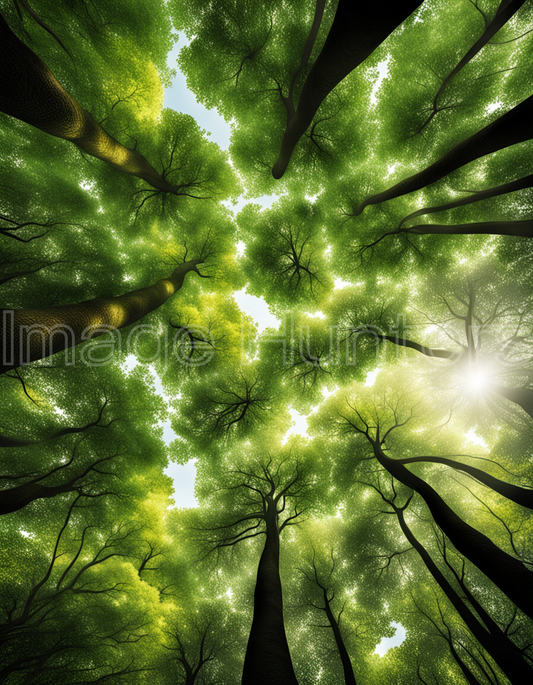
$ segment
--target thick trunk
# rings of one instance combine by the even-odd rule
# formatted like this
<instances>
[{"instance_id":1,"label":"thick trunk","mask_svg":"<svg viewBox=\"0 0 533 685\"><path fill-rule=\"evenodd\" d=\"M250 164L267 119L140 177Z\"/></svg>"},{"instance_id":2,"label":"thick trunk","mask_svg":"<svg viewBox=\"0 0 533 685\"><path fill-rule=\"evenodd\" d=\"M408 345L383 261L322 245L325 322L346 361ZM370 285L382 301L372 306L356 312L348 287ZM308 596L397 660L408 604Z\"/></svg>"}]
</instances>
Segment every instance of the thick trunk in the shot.
<instances>
[{"instance_id":1,"label":"thick trunk","mask_svg":"<svg viewBox=\"0 0 533 685\"><path fill-rule=\"evenodd\" d=\"M36 500L40 499L53 497L59 494L72 491L73 488L71 483L57 486L46 486L39 483L29 483L4 490L0 490L0 515L8 514L21 509Z\"/></svg>"},{"instance_id":2,"label":"thick trunk","mask_svg":"<svg viewBox=\"0 0 533 685\"><path fill-rule=\"evenodd\" d=\"M533 175L529 175L508 183L481 191L475 192L470 196L442 205L423 208L412 213L407 216L400 222L399 228L400 230L405 222L419 216L445 211L495 197L527 188L533 187Z\"/></svg>"},{"instance_id":3,"label":"thick trunk","mask_svg":"<svg viewBox=\"0 0 533 685\"><path fill-rule=\"evenodd\" d=\"M0 324L0 373L67 349L96 336L130 325L160 306L182 286L186 274L193 270L198 273L197 266L202 260L192 260L177 267L169 278L161 280L151 286L113 298L103 299L96 299L74 304L37 310L2 310Z\"/></svg>"},{"instance_id":4,"label":"thick trunk","mask_svg":"<svg viewBox=\"0 0 533 685\"><path fill-rule=\"evenodd\" d=\"M381 448L378 436L375 440L371 440L375 455L379 463L396 479L419 494L424 499L436 523L450 540L457 550L476 566L520 609L529 617L533 619L533 573L526 568L522 562L502 550L486 536L462 520L429 484L411 472L402 464L386 455Z\"/></svg>"},{"instance_id":5,"label":"thick trunk","mask_svg":"<svg viewBox=\"0 0 533 685\"><path fill-rule=\"evenodd\" d=\"M139 177L163 192L173 192L174 188L161 176L139 152L125 147L107 133L79 103L63 89L45 63L23 43L18 39L0 14L0 54L2 62L0 73L0 111L17 118L51 135L71 141L87 153L104 161L123 172Z\"/></svg>"},{"instance_id":6,"label":"thick trunk","mask_svg":"<svg viewBox=\"0 0 533 685\"><path fill-rule=\"evenodd\" d=\"M494 18L486 26L484 32L453 69L444 79L433 101L433 110L418 132L421 132L430 122L439 110L438 102L444 91L449 83L479 52L516 12L524 4L525 0L502 0Z\"/></svg>"},{"instance_id":7,"label":"thick trunk","mask_svg":"<svg viewBox=\"0 0 533 685\"><path fill-rule=\"evenodd\" d=\"M463 463L454 461L448 458L431 456L422 456L395 460L399 463L403 464L420 463L434 463L446 465L456 470L465 472L504 497L524 507L533 509L533 490L531 490L510 484L500 480L479 469Z\"/></svg>"},{"instance_id":8,"label":"thick trunk","mask_svg":"<svg viewBox=\"0 0 533 685\"><path fill-rule=\"evenodd\" d=\"M322 50L315 61L302 89L295 114L288 124L282 139L279 157L272 171L274 178L278 179L283 176L296 145L311 123L314 116L321 104L334 87L369 56L388 36L399 25L416 9L422 4L422 0L412 0L400 2L388 0L378 0L372 4L352 2L354 0L339 0L334 20Z\"/></svg>"},{"instance_id":9,"label":"thick trunk","mask_svg":"<svg viewBox=\"0 0 533 685\"><path fill-rule=\"evenodd\" d=\"M363 201L352 216L359 216L367 206L380 203L418 190L434 183L459 168L479 158L510 146L533 138L533 95L472 136L464 140L434 163L420 172L401 181L383 192L370 196Z\"/></svg>"},{"instance_id":10,"label":"thick trunk","mask_svg":"<svg viewBox=\"0 0 533 685\"><path fill-rule=\"evenodd\" d=\"M533 219L528 220L508 221L492 221L453 225L438 225L440 224L416 225L411 227L399 229L396 233L405 233L419 235L495 235L527 237L533 237Z\"/></svg>"},{"instance_id":11,"label":"thick trunk","mask_svg":"<svg viewBox=\"0 0 533 685\"><path fill-rule=\"evenodd\" d=\"M492 657L513 685L520 685L530 681L533 676L533 672L524 659L518 647L512 643L506 635L494 624L485 628L463 601L434 562L427 550L423 547L406 524L403 511L398 508L394 508L402 531L409 542L419 554L429 571L458 613L468 628L481 645Z\"/></svg>"},{"instance_id":12,"label":"thick trunk","mask_svg":"<svg viewBox=\"0 0 533 685\"><path fill-rule=\"evenodd\" d=\"M279 569L280 546L275 503L269 502L266 519L267 536L263 552L259 563L254 596L254 615L245 657L242 680L242 685L298 685L294 671L286 637L283 617L282 590Z\"/></svg>"},{"instance_id":13,"label":"thick trunk","mask_svg":"<svg viewBox=\"0 0 533 685\"><path fill-rule=\"evenodd\" d=\"M523 389L507 388L507 387L492 383L488 383L487 388L521 407L532 419L533 417L533 391L528 389Z\"/></svg>"},{"instance_id":14,"label":"thick trunk","mask_svg":"<svg viewBox=\"0 0 533 685\"><path fill-rule=\"evenodd\" d=\"M325 606L325 611L329 622L332 629L343 667L345 681L345 685L356 685L356 682L351 661L344 642L338 623L333 614L327 592L327 589L323 589L323 595Z\"/></svg>"}]
</instances>

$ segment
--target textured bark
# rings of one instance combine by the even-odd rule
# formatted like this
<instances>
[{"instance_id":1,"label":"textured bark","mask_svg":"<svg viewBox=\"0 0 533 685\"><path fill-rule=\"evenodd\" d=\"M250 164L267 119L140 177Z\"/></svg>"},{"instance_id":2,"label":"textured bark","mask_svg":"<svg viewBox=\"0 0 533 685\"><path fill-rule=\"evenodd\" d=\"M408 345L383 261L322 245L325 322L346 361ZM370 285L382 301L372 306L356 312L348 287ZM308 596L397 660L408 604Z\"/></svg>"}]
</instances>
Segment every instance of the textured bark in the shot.
<instances>
[{"instance_id":1,"label":"textured bark","mask_svg":"<svg viewBox=\"0 0 533 685\"><path fill-rule=\"evenodd\" d=\"M96 336L130 325L161 305L175 293L183 284L186 274L192 271L198 273L197 265L203 261L196 258L177 267L169 278L161 280L151 286L112 298L100 298L74 304L34 310L1 310L0 315L0 373L67 349Z\"/></svg>"},{"instance_id":2,"label":"textured bark","mask_svg":"<svg viewBox=\"0 0 533 685\"><path fill-rule=\"evenodd\" d=\"M376 459L393 477L416 492L424 499L436 523L450 540L456 549L476 566L520 609L531 618L533 618L533 573L526 568L522 562L502 550L486 536L462 520L429 484L411 472L402 464L386 455L381 448L378 429L376 440L368 438L372 445Z\"/></svg>"},{"instance_id":3,"label":"textured bark","mask_svg":"<svg viewBox=\"0 0 533 685\"><path fill-rule=\"evenodd\" d=\"M527 237L533 237L533 219L528 220L508 221L492 221L453 225L437 224L417 225L410 227L400 229L390 234L399 234L404 233L418 235L497 235Z\"/></svg>"},{"instance_id":4,"label":"textured bark","mask_svg":"<svg viewBox=\"0 0 533 685\"><path fill-rule=\"evenodd\" d=\"M254 596L254 615L245 657L242 680L242 685L298 685L294 671L285 632L283 616L282 591L279 569L280 546L276 504L267 497L266 528L266 540L259 564Z\"/></svg>"},{"instance_id":5,"label":"textured bark","mask_svg":"<svg viewBox=\"0 0 533 685\"><path fill-rule=\"evenodd\" d=\"M522 685L532 679L533 671L524 659L520 649L510 641L507 635L493 622L485 627L468 607L435 563L427 551L416 538L405 521L403 510L393 505L402 531L409 542L418 553L434 579L439 585L466 625L481 645L492 657L508 678L512 685Z\"/></svg>"},{"instance_id":6,"label":"textured bark","mask_svg":"<svg viewBox=\"0 0 533 685\"><path fill-rule=\"evenodd\" d=\"M495 197L527 188L533 187L533 175L529 175L520 179L488 189L482 191L478 191L467 197L442 205L423 208L412 213L405 217L399 224L399 229L401 229L404 223L413 218L424 215L445 211Z\"/></svg>"},{"instance_id":7,"label":"textured bark","mask_svg":"<svg viewBox=\"0 0 533 685\"><path fill-rule=\"evenodd\" d=\"M400 459L395 460L400 464L423 463L434 463L446 465L456 470L462 471L470 475L483 484L504 497L524 507L533 509L533 490L524 488L507 483L494 477L482 470L463 463L452 460L444 457L425 456Z\"/></svg>"},{"instance_id":8,"label":"textured bark","mask_svg":"<svg viewBox=\"0 0 533 685\"><path fill-rule=\"evenodd\" d=\"M359 216L367 206L377 204L418 190L434 183L459 168L479 158L510 146L533 138L533 96L531 96L472 136L464 140L430 166L419 172L401 181L383 192L370 196L363 201L352 216Z\"/></svg>"},{"instance_id":9,"label":"textured bark","mask_svg":"<svg viewBox=\"0 0 533 685\"><path fill-rule=\"evenodd\" d=\"M345 685L356 685L356 682L351 661L342 636L339 625L331 609L328 593L326 588L323 588L324 609L329 622L332 629L343 667L345 681Z\"/></svg>"},{"instance_id":10,"label":"textured bark","mask_svg":"<svg viewBox=\"0 0 533 685\"><path fill-rule=\"evenodd\" d=\"M51 135L73 142L84 151L108 163L115 168L144 180L154 187L164 192L173 192L174 188L152 167L145 157L135 150L125 147L107 133L79 103L61 86L45 63L23 43L18 39L0 14L0 55L2 62L0 73L0 111L17 118Z\"/></svg>"},{"instance_id":11,"label":"textured bark","mask_svg":"<svg viewBox=\"0 0 533 685\"><path fill-rule=\"evenodd\" d=\"M518 10L524 4L525 0L502 0L494 17L491 21L486 24L484 32L453 69L444 79L432 103L433 110L418 131L420 133L430 122L439 111L438 102L444 91L450 82L479 52Z\"/></svg>"},{"instance_id":12,"label":"textured bark","mask_svg":"<svg viewBox=\"0 0 533 685\"><path fill-rule=\"evenodd\" d=\"M281 144L279 157L272 171L274 178L278 179L282 177L289 163L292 154L299 140L311 123L314 116L321 104L334 87L369 56L411 13L421 5L423 0L411 0L400 2L388 0L378 0L373 3L361 3L350 0L339 0L335 17L326 41L311 70L303 86L295 113L286 127Z\"/></svg>"}]
</instances>

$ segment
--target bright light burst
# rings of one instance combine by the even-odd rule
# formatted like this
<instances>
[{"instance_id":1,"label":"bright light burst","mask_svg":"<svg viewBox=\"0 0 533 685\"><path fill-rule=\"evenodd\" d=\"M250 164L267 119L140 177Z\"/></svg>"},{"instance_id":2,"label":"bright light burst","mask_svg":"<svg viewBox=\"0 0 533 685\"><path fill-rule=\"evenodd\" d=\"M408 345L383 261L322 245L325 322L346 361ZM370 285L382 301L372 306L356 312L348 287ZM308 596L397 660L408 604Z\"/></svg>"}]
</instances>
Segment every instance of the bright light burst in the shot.
<instances>
[{"instance_id":1,"label":"bright light burst","mask_svg":"<svg viewBox=\"0 0 533 685\"><path fill-rule=\"evenodd\" d=\"M471 393L478 393L487 389L490 382L491 382L492 370L488 364L471 364L466 370L463 382L467 391Z\"/></svg>"}]
</instances>

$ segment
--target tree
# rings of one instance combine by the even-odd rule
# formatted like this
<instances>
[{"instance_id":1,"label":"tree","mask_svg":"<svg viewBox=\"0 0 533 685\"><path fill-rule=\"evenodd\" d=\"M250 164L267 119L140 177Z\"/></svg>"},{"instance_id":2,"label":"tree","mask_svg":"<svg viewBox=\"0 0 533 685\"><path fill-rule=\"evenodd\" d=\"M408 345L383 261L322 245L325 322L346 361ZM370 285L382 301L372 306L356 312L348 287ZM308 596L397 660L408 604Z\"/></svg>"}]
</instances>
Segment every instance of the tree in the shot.
<instances>
[{"instance_id":1,"label":"tree","mask_svg":"<svg viewBox=\"0 0 533 685\"><path fill-rule=\"evenodd\" d=\"M287 465L282 461L275 465L270 458L266 463L258 465L253 469L242 468L236 469L233 475L234 484L225 487L235 496L235 503L242 512L240 517L212 528L214 536L210 541L212 551L234 546L243 541L264 534L266 538L258 567L254 595L254 614L246 651L242 683L296 683L284 626L282 595L282 588L279 571L280 547L280 534L284 529L297 523L302 511L301 501L306 485L304 476L298 463L286 473Z\"/></svg>"},{"instance_id":2,"label":"tree","mask_svg":"<svg viewBox=\"0 0 533 685\"><path fill-rule=\"evenodd\" d=\"M239 672L247 682L463 685L519 685L530 681L533 664L531 603L533 454L531 414L533 141L531 126L532 6L520 0L452 0L373 4L300 0L208 0L92 2L85 0L4 0L4 80L0 171L0 279L3 353L25 324L36 327L0 376L0 537L4 554L0 594L1 678L7 685L68 683L233 685ZM180 67L197 102L216 110L232 128L227 152L191 116L162 106L174 72L166 57L177 38ZM59 100L111 150L104 165L90 135L68 146L50 110ZM241 293L261 298L275 319L241 308ZM117 173L117 153L140 164L148 174ZM94 339L81 346L85 326Z\"/></svg>"},{"instance_id":3,"label":"tree","mask_svg":"<svg viewBox=\"0 0 533 685\"><path fill-rule=\"evenodd\" d=\"M62 87L42 60L18 39L10 29L3 17L0 17L0 31L2 38L4 64L2 90L5 96L0 103L0 110L5 113L28 123L54 136L69 140L86 152L105 161L123 172L137 176L163 192L175 192L175 188L164 179L140 153L133 149L126 148L106 132L87 110L82 108L74 98Z\"/></svg>"},{"instance_id":4,"label":"tree","mask_svg":"<svg viewBox=\"0 0 533 685\"><path fill-rule=\"evenodd\" d=\"M344 673L344 677L346 685L355 685L356 683L353 668L340 627L341 616L344 610L346 601L336 617L332 607L332 603L335 598L335 592L328 587L331 576L335 569L335 558L331 549L331 565L330 572L327 579L320 579L315 561L315 553L313 553L312 564L312 573L310 576L304 569L302 572L305 577L310 583L314 583L321 590L323 606L318 605L309 600L309 604L315 608L325 612L328 623L332 630L342 664Z\"/></svg>"},{"instance_id":5,"label":"tree","mask_svg":"<svg viewBox=\"0 0 533 685\"><path fill-rule=\"evenodd\" d=\"M161 305L182 287L186 275L192 271L205 278L198 270L198 265L203 264L206 258L202 256L177 266L169 277L143 289L134 291L111 299L98 299L46 310L2 310L3 323L1 331L4 344L2 351L2 372L65 350L89 339L130 325ZM61 337L58 342L57 336L58 332Z\"/></svg>"},{"instance_id":6,"label":"tree","mask_svg":"<svg viewBox=\"0 0 533 685\"><path fill-rule=\"evenodd\" d=\"M366 59L371 52L400 24L423 3L418 1L399 4L386 2L380 6L369 9L356 8L350 3L344 0L340 0L337 9L334 20L321 52L317 57L302 88L296 109L292 101L293 82L289 90L289 95L287 99L282 98L287 109L287 126L283 136L279 158L272 170L273 176L277 179L282 176L288 165L292 151L300 138L311 123L322 102L342 79ZM311 29L309 41L311 45L306 44L300 66L292 81L309 60L308 55L311 51L316 18Z\"/></svg>"}]
</instances>

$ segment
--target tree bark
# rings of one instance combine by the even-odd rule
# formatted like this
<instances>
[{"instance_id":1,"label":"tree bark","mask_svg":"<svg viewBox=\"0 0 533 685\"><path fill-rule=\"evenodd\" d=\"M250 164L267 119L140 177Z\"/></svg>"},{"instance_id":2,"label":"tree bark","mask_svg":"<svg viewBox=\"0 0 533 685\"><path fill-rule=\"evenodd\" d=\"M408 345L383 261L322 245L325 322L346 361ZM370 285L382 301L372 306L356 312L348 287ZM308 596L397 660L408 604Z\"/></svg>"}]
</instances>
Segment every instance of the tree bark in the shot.
<instances>
[{"instance_id":1,"label":"tree bark","mask_svg":"<svg viewBox=\"0 0 533 685\"><path fill-rule=\"evenodd\" d=\"M510 146L533 138L533 96L531 96L472 136L464 140L430 166L419 172L401 181L383 192L370 196L363 201L352 216L359 216L367 206L380 203L421 189L436 182L453 171L479 158Z\"/></svg>"},{"instance_id":2,"label":"tree bark","mask_svg":"<svg viewBox=\"0 0 533 685\"><path fill-rule=\"evenodd\" d=\"M404 20L422 4L423 0L411 0L400 2L388 0L378 0L372 4L353 2L353 0L339 0L335 18L323 47L307 77L301 92L295 114L288 123L281 142L279 157L272 171L274 178L281 178L286 170L293 152L299 140L310 125L315 114L324 100L337 84L368 57Z\"/></svg>"},{"instance_id":3,"label":"tree bark","mask_svg":"<svg viewBox=\"0 0 533 685\"><path fill-rule=\"evenodd\" d=\"M442 205L423 208L412 213L405 217L400 223L398 228L401 229L403 224L409 220L419 216L446 211L460 206L464 206L473 203L523 189L533 187L533 175L529 175L520 179L488 189L482 191L478 191L467 197Z\"/></svg>"},{"instance_id":4,"label":"tree bark","mask_svg":"<svg viewBox=\"0 0 533 685\"><path fill-rule=\"evenodd\" d=\"M51 135L73 142L85 152L106 162L117 169L140 178L159 190L172 193L174 189L151 165L142 154L121 144L106 132L80 104L61 86L45 63L23 43L18 39L0 14L0 56L3 64L0 73L0 111L17 118Z\"/></svg>"},{"instance_id":5,"label":"tree bark","mask_svg":"<svg viewBox=\"0 0 533 685\"><path fill-rule=\"evenodd\" d=\"M527 569L521 561L503 551L486 536L462 520L429 484L411 472L402 464L386 455L380 446L379 429L376 439L367 438L373 447L375 457L383 468L399 481L419 494L425 501L436 523L450 540L455 548L483 572L520 610L533 619L533 573Z\"/></svg>"},{"instance_id":6,"label":"tree bark","mask_svg":"<svg viewBox=\"0 0 533 685\"><path fill-rule=\"evenodd\" d=\"M199 273L197 267L204 260L196 259L187 262L177 267L169 278L161 280L151 286L112 298L99 298L79 303L36 310L0 310L0 373L48 356L72 347L89 339L132 324L161 305L182 287L186 274L192 271Z\"/></svg>"},{"instance_id":7,"label":"tree bark","mask_svg":"<svg viewBox=\"0 0 533 685\"><path fill-rule=\"evenodd\" d=\"M418 553L431 574L468 628L481 645L491 656L509 679L512 685L522 685L532 679L533 672L524 659L520 649L494 624L485 628L467 606L437 566L427 551L414 535L406 523L403 512L400 508L394 507L402 531L409 542Z\"/></svg>"},{"instance_id":8,"label":"tree bark","mask_svg":"<svg viewBox=\"0 0 533 685\"><path fill-rule=\"evenodd\" d=\"M280 544L276 505L271 498L268 502L266 516L266 540L258 568L254 597L254 615L245 657L242 680L242 685L297 685L284 627L281 583L279 569Z\"/></svg>"},{"instance_id":9,"label":"tree bark","mask_svg":"<svg viewBox=\"0 0 533 685\"><path fill-rule=\"evenodd\" d=\"M356 682L351 661L342 636L339 625L331 609L330 602L328 595L327 588L323 588L323 596L325 607L324 609L333 632L335 640L339 653L343 667L345 681L345 685L356 685Z\"/></svg>"},{"instance_id":10,"label":"tree bark","mask_svg":"<svg viewBox=\"0 0 533 685\"><path fill-rule=\"evenodd\" d=\"M399 459L395 460L399 463L403 464L420 463L434 463L446 465L456 470L462 471L470 475L483 484L507 499L527 508L533 509L533 490L524 488L507 483L494 477L482 470L463 463L454 461L444 457L424 456Z\"/></svg>"}]
</instances>

